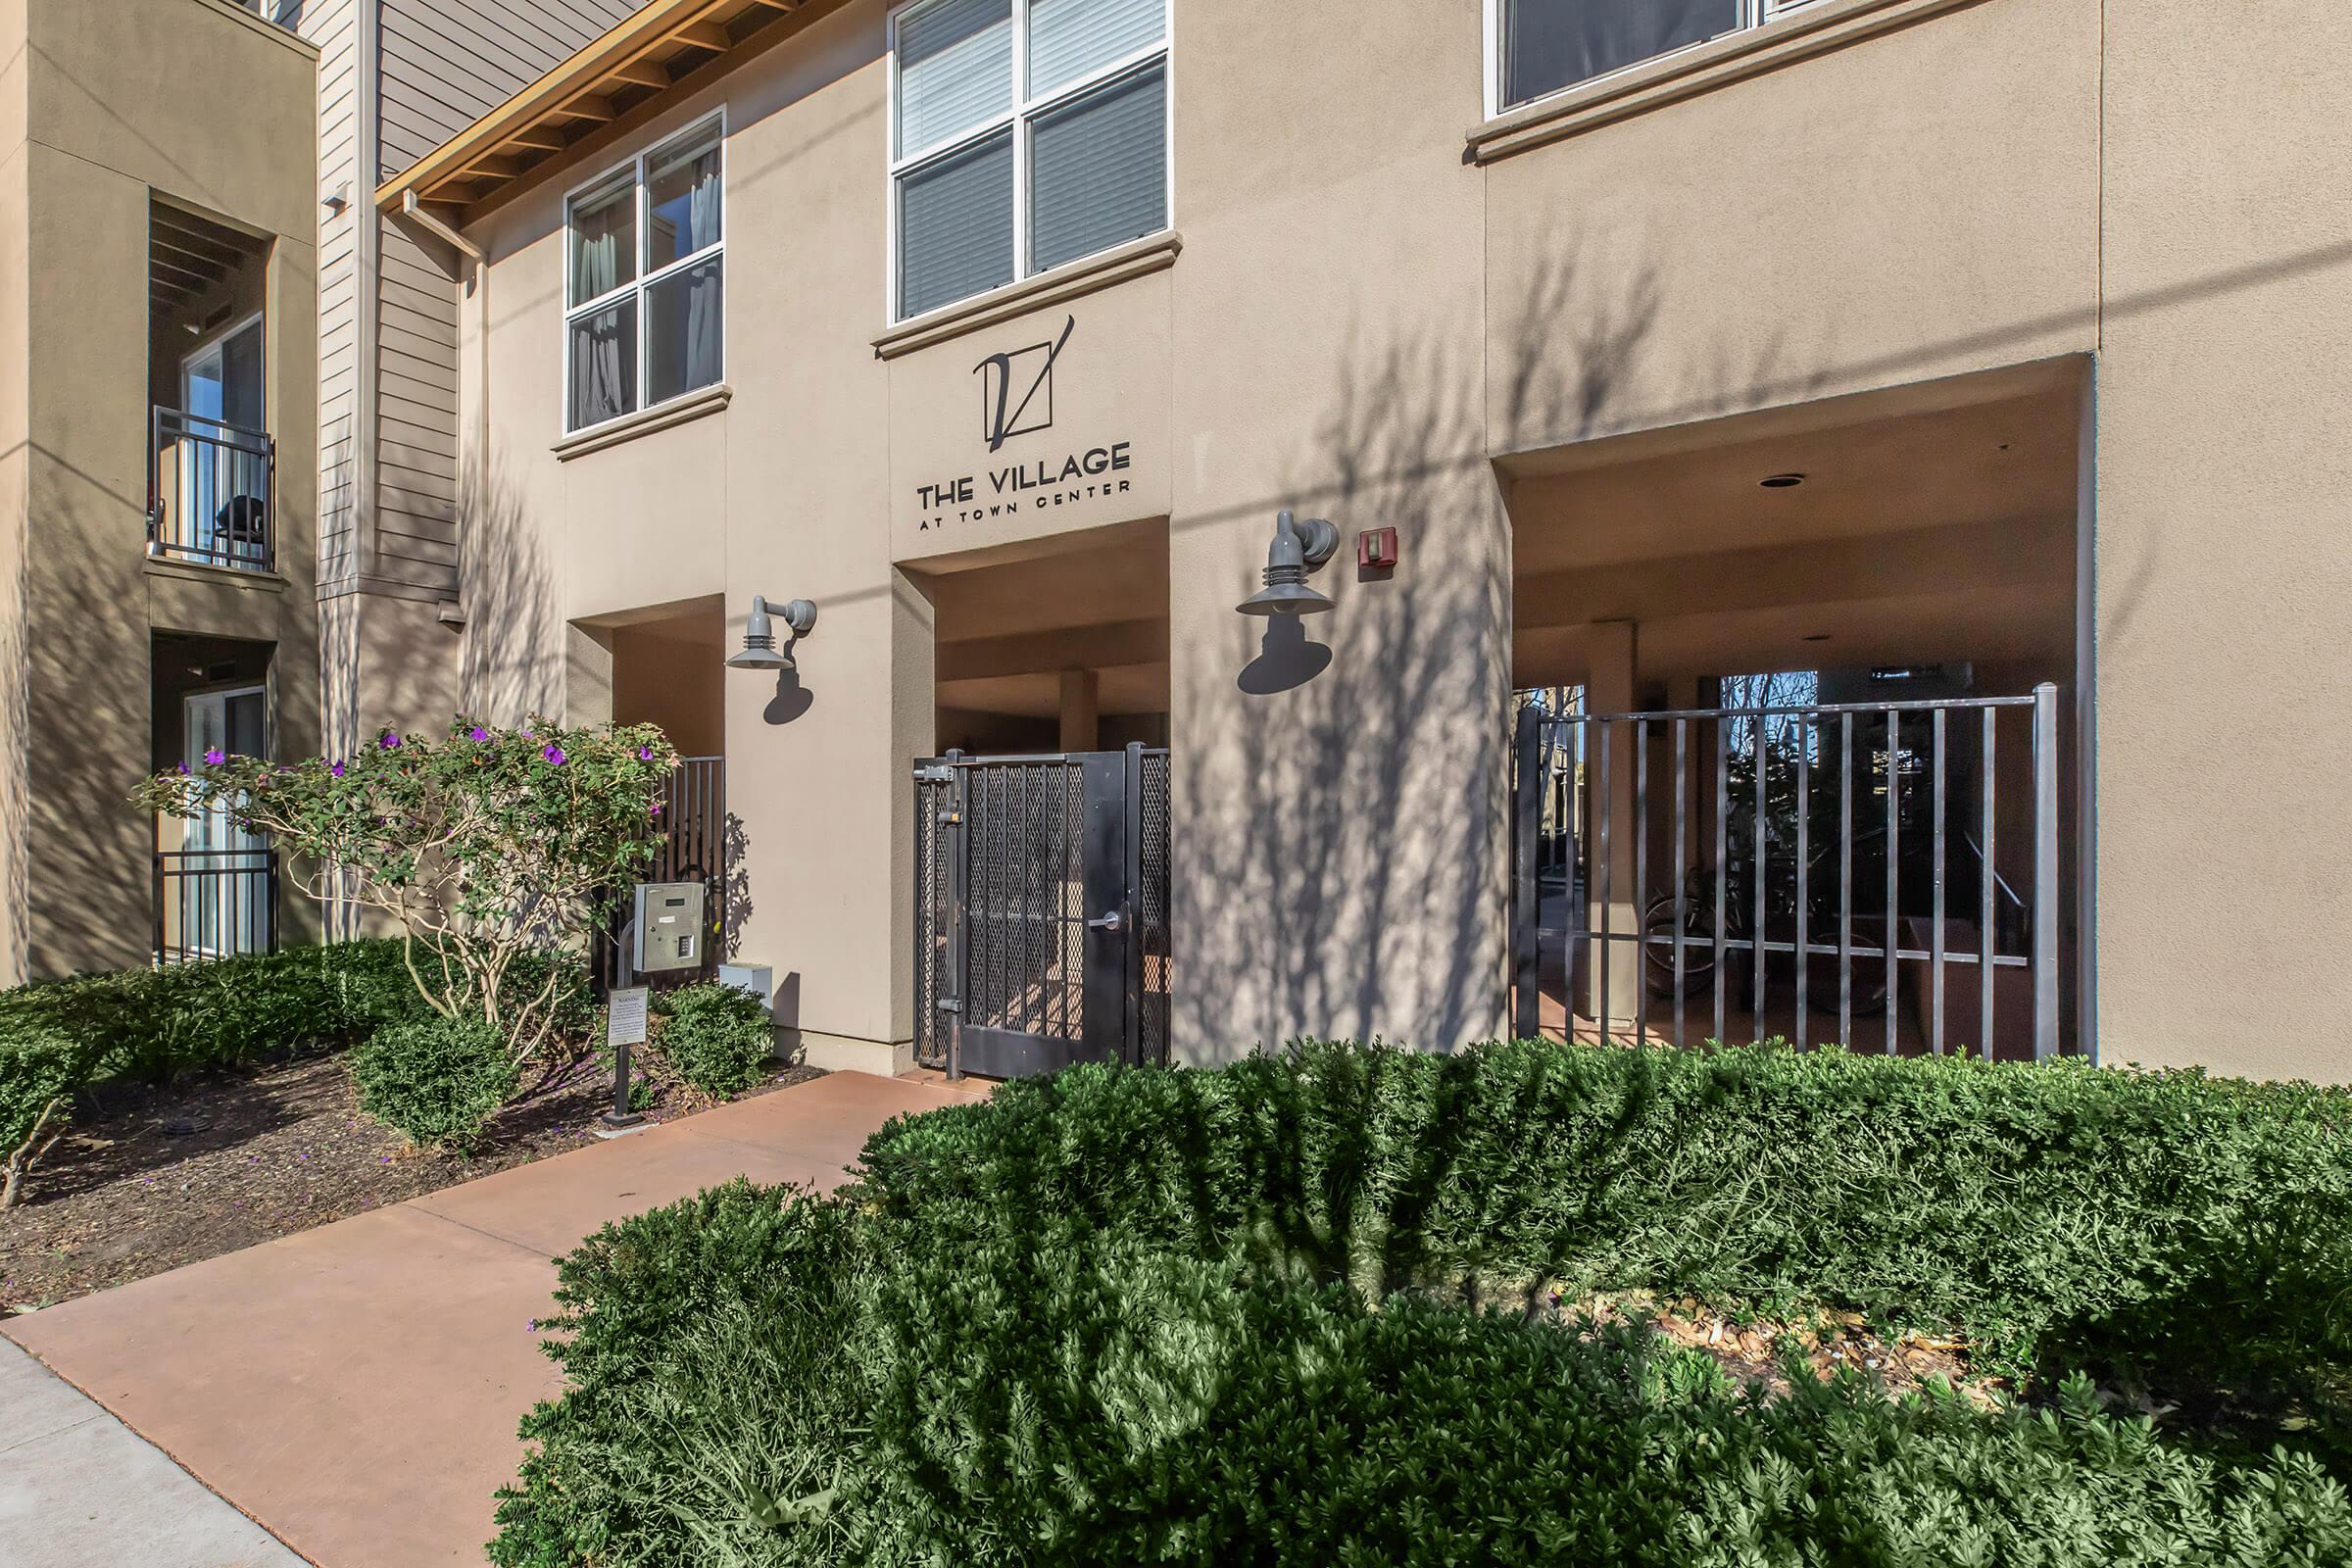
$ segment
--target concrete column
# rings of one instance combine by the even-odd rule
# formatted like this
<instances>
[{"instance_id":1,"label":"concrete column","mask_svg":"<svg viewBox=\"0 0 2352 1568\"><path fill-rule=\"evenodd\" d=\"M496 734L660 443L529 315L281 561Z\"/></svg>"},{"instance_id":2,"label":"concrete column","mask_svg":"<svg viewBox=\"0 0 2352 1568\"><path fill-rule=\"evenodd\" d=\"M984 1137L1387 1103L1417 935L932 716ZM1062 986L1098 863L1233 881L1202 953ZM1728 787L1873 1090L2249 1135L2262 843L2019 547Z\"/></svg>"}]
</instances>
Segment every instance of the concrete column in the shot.
<instances>
[{"instance_id":1,"label":"concrete column","mask_svg":"<svg viewBox=\"0 0 2352 1568\"><path fill-rule=\"evenodd\" d=\"M1605 776L1602 726L1592 726L1586 763L1592 839L1588 894L1590 929L1621 937L1639 930L1642 901L1636 883L1637 840L1643 827L1637 816L1635 725L1607 724ZM1591 660L1586 688L1587 712L1623 713L1637 707L1638 628L1633 621L1615 621L1596 625L1590 640ZM1587 1015L1601 1021L1602 965L1606 964L1606 1026L1630 1026L1636 1015L1642 979L1639 950L1630 942L1593 940L1586 966ZM1600 839L1604 818L1608 828L1605 852Z\"/></svg>"},{"instance_id":2,"label":"concrete column","mask_svg":"<svg viewBox=\"0 0 2352 1568\"><path fill-rule=\"evenodd\" d=\"M1099 738L1099 674L1092 668L1060 671L1059 727L1059 747L1064 752L1089 752L1097 749Z\"/></svg>"}]
</instances>

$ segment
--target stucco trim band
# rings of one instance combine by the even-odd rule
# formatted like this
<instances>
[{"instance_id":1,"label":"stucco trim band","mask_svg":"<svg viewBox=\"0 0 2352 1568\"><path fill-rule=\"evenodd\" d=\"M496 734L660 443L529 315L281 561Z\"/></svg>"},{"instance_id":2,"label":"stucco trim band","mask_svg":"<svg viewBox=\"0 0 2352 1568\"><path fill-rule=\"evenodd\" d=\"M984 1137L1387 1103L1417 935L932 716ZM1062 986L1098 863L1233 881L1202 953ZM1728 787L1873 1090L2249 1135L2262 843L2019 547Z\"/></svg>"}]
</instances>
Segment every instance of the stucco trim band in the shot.
<instances>
[{"instance_id":1,"label":"stucco trim band","mask_svg":"<svg viewBox=\"0 0 2352 1568\"><path fill-rule=\"evenodd\" d=\"M641 436L681 424L724 409L731 402L732 386L724 381L594 426L554 443L550 449L559 460L565 462Z\"/></svg>"},{"instance_id":2,"label":"stucco trim band","mask_svg":"<svg viewBox=\"0 0 2352 1568\"><path fill-rule=\"evenodd\" d=\"M945 307L893 328L872 340L877 359L890 360L1024 314L1172 267L1183 246L1181 232L1171 229L1117 246L1089 257Z\"/></svg>"},{"instance_id":3,"label":"stucco trim band","mask_svg":"<svg viewBox=\"0 0 2352 1568\"><path fill-rule=\"evenodd\" d=\"M1466 134L1468 161L1482 165L1544 146L1979 3L1975 0L1818 0L1814 5L1518 108L1472 127Z\"/></svg>"},{"instance_id":4,"label":"stucco trim band","mask_svg":"<svg viewBox=\"0 0 2352 1568\"><path fill-rule=\"evenodd\" d=\"M228 0L202 0L207 8L315 62L320 57L317 43L302 37L290 26L270 22Z\"/></svg>"}]
</instances>

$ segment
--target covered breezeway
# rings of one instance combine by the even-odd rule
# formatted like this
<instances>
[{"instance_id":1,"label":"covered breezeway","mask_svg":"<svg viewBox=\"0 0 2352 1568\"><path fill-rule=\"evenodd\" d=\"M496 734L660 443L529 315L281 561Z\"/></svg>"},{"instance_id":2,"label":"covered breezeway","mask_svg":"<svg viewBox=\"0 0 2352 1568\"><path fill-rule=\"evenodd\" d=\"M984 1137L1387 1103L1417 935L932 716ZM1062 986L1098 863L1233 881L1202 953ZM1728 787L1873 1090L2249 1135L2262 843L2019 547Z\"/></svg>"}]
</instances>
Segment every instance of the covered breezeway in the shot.
<instances>
[{"instance_id":1,"label":"covered breezeway","mask_svg":"<svg viewBox=\"0 0 2352 1568\"><path fill-rule=\"evenodd\" d=\"M2082 914L2077 794L2079 538L2086 521L2080 433L2089 364L2067 359L1551 448L1500 461L1514 542L1514 685L1520 696L1513 992L1515 1026L1585 1039L1843 1040L1860 1049L2020 1055L2082 1049L2073 986Z\"/></svg>"}]
</instances>

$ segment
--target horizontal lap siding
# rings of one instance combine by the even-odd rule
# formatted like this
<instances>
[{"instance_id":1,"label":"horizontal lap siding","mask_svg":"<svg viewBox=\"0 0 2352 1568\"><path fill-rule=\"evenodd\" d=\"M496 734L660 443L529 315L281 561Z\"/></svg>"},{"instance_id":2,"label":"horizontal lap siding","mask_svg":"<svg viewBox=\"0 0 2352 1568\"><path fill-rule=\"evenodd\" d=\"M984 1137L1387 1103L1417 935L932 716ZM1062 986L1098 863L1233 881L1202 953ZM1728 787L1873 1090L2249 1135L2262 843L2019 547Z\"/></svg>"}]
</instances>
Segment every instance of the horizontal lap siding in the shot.
<instances>
[{"instance_id":1,"label":"horizontal lap siding","mask_svg":"<svg viewBox=\"0 0 2352 1568\"><path fill-rule=\"evenodd\" d=\"M449 596L457 593L460 437L456 364L458 290L444 264L397 223L385 223L377 283L376 410L374 560L368 569L386 584ZM384 178L406 169L637 8L641 0L373 0L381 5L379 140Z\"/></svg>"},{"instance_id":2,"label":"horizontal lap siding","mask_svg":"<svg viewBox=\"0 0 2352 1568\"><path fill-rule=\"evenodd\" d=\"M321 198L342 185L349 202L338 213L321 204L318 235L318 580L321 592L332 592L356 581L359 570L356 496L350 472L355 457L359 315L356 254L360 214L368 209L366 181L355 164L358 135L357 0L320 0L305 8L299 31L318 47L318 188Z\"/></svg>"}]
</instances>

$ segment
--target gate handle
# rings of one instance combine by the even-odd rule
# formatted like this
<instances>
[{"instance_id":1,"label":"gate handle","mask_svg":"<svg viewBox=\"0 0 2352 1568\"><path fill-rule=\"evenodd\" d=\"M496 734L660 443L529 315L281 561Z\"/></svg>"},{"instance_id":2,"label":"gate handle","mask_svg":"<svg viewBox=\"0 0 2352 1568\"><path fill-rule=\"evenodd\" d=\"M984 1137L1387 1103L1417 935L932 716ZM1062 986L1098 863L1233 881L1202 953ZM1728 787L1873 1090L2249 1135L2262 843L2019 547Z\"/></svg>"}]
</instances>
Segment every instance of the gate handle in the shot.
<instances>
[{"instance_id":1,"label":"gate handle","mask_svg":"<svg viewBox=\"0 0 2352 1568\"><path fill-rule=\"evenodd\" d=\"M1086 922L1087 928L1114 932L1120 931L1124 923L1123 915L1120 910L1115 909L1100 917L1088 919Z\"/></svg>"}]
</instances>

